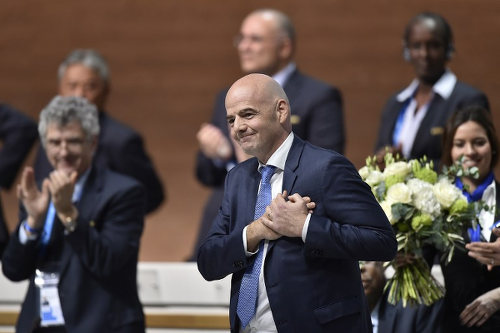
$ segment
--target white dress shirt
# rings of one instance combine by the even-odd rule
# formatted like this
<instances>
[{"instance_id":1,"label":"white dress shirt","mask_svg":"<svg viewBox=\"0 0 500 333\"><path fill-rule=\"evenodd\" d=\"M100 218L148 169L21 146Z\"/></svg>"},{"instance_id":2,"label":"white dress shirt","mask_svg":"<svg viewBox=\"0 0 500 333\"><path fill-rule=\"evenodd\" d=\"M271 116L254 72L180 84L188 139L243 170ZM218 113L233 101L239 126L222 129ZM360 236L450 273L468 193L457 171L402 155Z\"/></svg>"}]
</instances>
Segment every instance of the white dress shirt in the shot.
<instances>
[{"instance_id":1,"label":"white dress shirt","mask_svg":"<svg viewBox=\"0 0 500 333\"><path fill-rule=\"evenodd\" d=\"M409 99L410 100L405 112L398 140L398 143L402 145L402 151L405 158L409 158L415 139L415 138L421 123L427 113L430 104L436 93L445 100L449 98L455 86L457 79L455 75L451 71L447 70L433 86L432 90L433 94L429 102L417 108L417 103L414 97L414 93L418 87L419 83L417 79L413 80L410 85L396 96L397 101L401 103Z\"/></svg>"},{"instance_id":2,"label":"white dress shirt","mask_svg":"<svg viewBox=\"0 0 500 333\"><path fill-rule=\"evenodd\" d=\"M245 329L240 329L240 332L246 333L251 332L277 332L270 306L264 279L264 265L268 247L270 241L266 240L263 249L263 258L259 278L258 291L257 306L255 315ZM290 133L286 140L282 144L267 161L267 165L271 165L277 167L270 181L272 193L272 198L275 198L278 194L282 193L284 168L287 157L293 142L294 134ZM247 256L255 255L258 252L248 252L247 248L246 233L247 226L245 227L242 234L243 243ZM302 233L302 238L304 242L310 218L310 214L308 214ZM259 160L259 171L264 165Z\"/></svg>"}]
</instances>

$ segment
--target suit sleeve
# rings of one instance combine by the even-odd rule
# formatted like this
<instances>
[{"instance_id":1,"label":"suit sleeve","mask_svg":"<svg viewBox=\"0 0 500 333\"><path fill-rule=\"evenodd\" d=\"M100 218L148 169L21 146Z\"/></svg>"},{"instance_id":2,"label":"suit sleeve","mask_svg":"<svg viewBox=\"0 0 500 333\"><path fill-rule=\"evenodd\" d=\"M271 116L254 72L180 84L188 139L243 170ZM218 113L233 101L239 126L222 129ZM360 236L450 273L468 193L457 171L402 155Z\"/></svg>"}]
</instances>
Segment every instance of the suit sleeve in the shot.
<instances>
[{"instance_id":1,"label":"suit sleeve","mask_svg":"<svg viewBox=\"0 0 500 333\"><path fill-rule=\"evenodd\" d=\"M366 260L389 261L396 255L397 244L393 230L385 214L373 196L368 185L363 182L354 167L344 158L333 158L322 172L323 176L320 184L323 195L319 203L324 214L312 214L306 238L305 249L305 254L309 256L351 260Z\"/></svg>"},{"instance_id":2,"label":"suit sleeve","mask_svg":"<svg viewBox=\"0 0 500 333\"><path fill-rule=\"evenodd\" d=\"M0 105L0 140L2 144L0 147L0 187L5 188L10 188L16 177L18 171L34 143L38 135L36 123L28 117L21 113L5 105Z\"/></svg>"},{"instance_id":3,"label":"suit sleeve","mask_svg":"<svg viewBox=\"0 0 500 333\"><path fill-rule=\"evenodd\" d=\"M393 120L390 116L390 111L394 106L395 101L392 97L386 104L382 112L380 120L378 132L374 150L376 153L380 149L386 146L392 146L392 140L389 139L392 135L392 128Z\"/></svg>"},{"instance_id":4,"label":"suit sleeve","mask_svg":"<svg viewBox=\"0 0 500 333\"><path fill-rule=\"evenodd\" d=\"M208 236L200 247L197 260L198 265L198 269L204 278L209 281L214 280L221 279L230 274L245 269L251 259L246 257L242 237L243 227L238 227L233 230L230 229L231 195L227 193L232 193L231 189L227 189L230 182L230 176L228 176L225 182L224 198L221 207L215 220L212 226Z\"/></svg>"},{"instance_id":5,"label":"suit sleeve","mask_svg":"<svg viewBox=\"0 0 500 333\"><path fill-rule=\"evenodd\" d=\"M336 88L328 87L319 97L312 106L311 115L309 120L307 140L313 144L327 149L331 149L342 154L344 153L345 144L344 121L342 106L342 98L340 92Z\"/></svg>"}]
</instances>

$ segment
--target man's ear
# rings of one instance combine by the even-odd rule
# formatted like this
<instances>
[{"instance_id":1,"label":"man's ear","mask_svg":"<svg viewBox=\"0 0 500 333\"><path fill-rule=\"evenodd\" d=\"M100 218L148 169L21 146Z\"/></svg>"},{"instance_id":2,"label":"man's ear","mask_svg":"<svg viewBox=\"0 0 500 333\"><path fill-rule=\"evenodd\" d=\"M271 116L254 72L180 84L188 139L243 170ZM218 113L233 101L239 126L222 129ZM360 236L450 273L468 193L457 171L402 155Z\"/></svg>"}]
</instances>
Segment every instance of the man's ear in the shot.
<instances>
[{"instance_id":1,"label":"man's ear","mask_svg":"<svg viewBox=\"0 0 500 333\"><path fill-rule=\"evenodd\" d=\"M279 121L282 124L287 121L290 117L290 108L287 101L283 99L279 99L277 103L276 110Z\"/></svg>"},{"instance_id":2,"label":"man's ear","mask_svg":"<svg viewBox=\"0 0 500 333\"><path fill-rule=\"evenodd\" d=\"M291 39L287 37L285 37L281 42L280 48L279 51L279 55L281 59L285 59L286 60L291 59L293 51L293 47Z\"/></svg>"}]
</instances>

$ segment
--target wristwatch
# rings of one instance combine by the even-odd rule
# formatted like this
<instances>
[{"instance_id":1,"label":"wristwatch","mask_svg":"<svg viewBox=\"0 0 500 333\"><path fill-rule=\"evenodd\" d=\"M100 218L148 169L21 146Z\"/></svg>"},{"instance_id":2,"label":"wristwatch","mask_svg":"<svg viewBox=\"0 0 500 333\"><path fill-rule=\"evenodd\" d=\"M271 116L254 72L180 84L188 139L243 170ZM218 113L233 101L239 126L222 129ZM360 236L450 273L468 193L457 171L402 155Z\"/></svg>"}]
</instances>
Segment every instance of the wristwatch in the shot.
<instances>
[{"instance_id":1,"label":"wristwatch","mask_svg":"<svg viewBox=\"0 0 500 333\"><path fill-rule=\"evenodd\" d=\"M66 216L63 220L63 224L65 228L68 232L73 232L75 229L77 225L77 223L76 218L74 218L70 216Z\"/></svg>"}]
</instances>

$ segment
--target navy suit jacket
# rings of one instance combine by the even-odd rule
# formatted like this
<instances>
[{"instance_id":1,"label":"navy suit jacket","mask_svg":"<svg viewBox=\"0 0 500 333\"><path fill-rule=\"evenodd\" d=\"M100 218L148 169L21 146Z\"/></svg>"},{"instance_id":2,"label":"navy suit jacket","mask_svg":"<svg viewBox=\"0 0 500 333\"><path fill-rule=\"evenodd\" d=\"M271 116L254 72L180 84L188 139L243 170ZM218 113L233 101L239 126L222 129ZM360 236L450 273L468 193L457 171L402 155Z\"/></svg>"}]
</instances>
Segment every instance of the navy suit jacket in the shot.
<instances>
[{"instance_id":1,"label":"navy suit jacket","mask_svg":"<svg viewBox=\"0 0 500 333\"><path fill-rule=\"evenodd\" d=\"M60 221L56 218L49 243L46 248L44 257L40 255L40 243L37 239L29 241L24 245L20 243L18 234L22 221L13 233L3 256L2 269L6 277L13 281L30 280L28 289L16 327L17 333L31 332L39 317L39 303L34 278L36 268L58 271L60 278L58 289L67 332L144 332L144 318L141 304L138 297L136 275L140 239L143 228L144 208L144 189L137 181L105 169L92 168L77 206L79 214L75 231L66 235ZM22 210L20 221L25 219L26 214Z\"/></svg>"},{"instance_id":2,"label":"navy suit jacket","mask_svg":"<svg viewBox=\"0 0 500 333\"><path fill-rule=\"evenodd\" d=\"M145 150L141 136L131 128L119 122L104 112L100 110L99 119L100 131L97 150L95 154L94 159L96 166L100 168L108 168L119 173L130 176L143 184L146 191L146 213L152 212L162 203L165 197L163 185L156 172L153 164ZM41 182L53 169L48 160L43 147L39 147L34 165L35 173L36 182Z\"/></svg>"},{"instance_id":3,"label":"navy suit jacket","mask_svg":"<svg viewBox=\"0 0 500 333\"><path fill-rule=\"evenodd\" d=\"M447 120L455 111L466 106L473 105L479 105L484 107L489 110L489 105L488 100L485 94L473 87L458 80L451 94L447 100L436 94L431 102L427 112L419 128L410 154L409 159L419 158L425 155L430 159L436 161L440 161L442 150L442 137ZM375 150L376 151L383 147L393 145L392 137L397 118L403 106L404 102L397 101L396 94L390 98L383 110Z\"/></svg>"},{"instance_id":4,"label":"navy suit jacket","mask_svg":"<svg viewBox=\"0 0 500 333\"><path fill-rule=\"evenodd\" d=\"M35 122L28 117L18 111L7 105L0 103L0 188L5 189L9 189L12 185L21 166L26 156L27 156L38 136L37 126ZM6 222L3 215L2 206L0 200L0 258L2 255L3 250L7 243L9 234Z\"/></svg>"},{"instance_id":5,"label":"navy suit jacket","mask_svg":"<svg viewBox=\"0 0 500 333\"><path fill-rule=\"evenodd\" d=\"M305 244L301 238L282 237L270 243L264 266L266 288L275 323L279 332L371 332L370 318L361 282L358 260L375 260L386 261L395 257L397 245L393 231L384 213L372 194L369 186L362 181L353 165L340 154L311 145L296 136L286 160L283 183L283 190L309 197L317 204L311 217ZM232 273L230 308L231 331L237 332L239 328L236 309L241 280L247 266L253 261L255 256L246 258L242 237L243 228L252 221L260 177L257 158L253 158L241 163L230 171L226 179L223 203L208 237L200 248L198 256L198 268L206 280L220 279Z\"/></svg>"}]
</instances>

